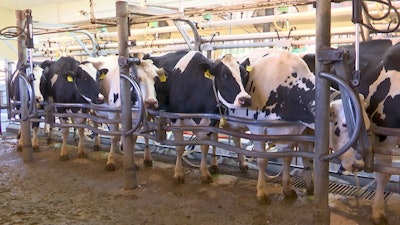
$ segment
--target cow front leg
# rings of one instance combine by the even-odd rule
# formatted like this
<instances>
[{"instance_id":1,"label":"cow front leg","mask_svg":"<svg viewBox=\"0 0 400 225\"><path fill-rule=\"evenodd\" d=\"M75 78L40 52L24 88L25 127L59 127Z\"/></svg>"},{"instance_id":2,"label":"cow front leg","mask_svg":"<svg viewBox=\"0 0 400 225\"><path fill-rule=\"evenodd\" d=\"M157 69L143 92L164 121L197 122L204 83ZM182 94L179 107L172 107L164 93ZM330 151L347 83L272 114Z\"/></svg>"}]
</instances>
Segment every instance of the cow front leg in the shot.
<instances>
[{"instance_id":1,"label":"cow front leg","mask_svg":"<svg viewBox=\"0 0 400 225\"><path fill-rule=\"evenodd\" d=\"M212 153L210 163L210 171L213 175L214 174L218 173L219 170L218 165L218 159L216 151L216 146L212 146ZM211 135L212 141L217 142L218 140L218 133L212 133Z\"/></svg>"},{"instance_id":2,"label":"cow front leg","mask_svg":"<svg viewBox=\"0 0 400 225\"><path fill-rule=\"evenodd\" d=\"M114 171L116 168L115 154L117 146L118 140L119 142L120 137L116 136L112 136L110 140L110 150L108 154L107 160L105 168L106 171Z\"/></svg>"},{"instance_id":3,"label":"cow front leg","mask_svg":"<svg viewBox=\"0 0 400 225\"><path fill-rule=\"evenodd\" d=\"M101 144L100 135L98 133L94 133L94 138L93 136L94 140L93 151L99 151L101 148ZM93 127L98 128L99 126L99 124L95 121L93 121Z\"/></svg>"},{"instance_id":4,"label":"cow front leg","mask_svg":"<svg viewBox=\"0 0 400 225\"><path fill-rule=\"evenodd\" d=\"M287 158L283 158L282 173L282 179L283 193L286 199L295 199L297 198L297 194L293 188L291 181L290 172L290 166L292 159L291 157L285 157Z\"/></svg>"},{"instance_id":5,"label":"cow front leg","mask_svg":"<svg viewBox=\"0 0 400 225\"><path fill-rule=\"evenodd\" d=\"M202 183L210 183L212 182L212 178L210 173L208 169L207 162L207 158L209 146L207 145L201 145L201 153L202 151L201 158L200 167L201 179Z\"/></svg>"},{"instance_id":6,"label":"cow front leg","mask_svg":"<svg viewBox=\"0 0 400 225\"><path fill-rule=\"evenodd\" d=\"M241 171L242 172L247 173L249 168L248 166L248 162L246 160L245 155L241 154L238 154L239 167ZM235 147L242 148L240 138L238 137L233 137L233 139Z\"/></svg>"},{"instance_id":7,"label":"cow front leg","mask_svg":"<svg viewBox=\"0 0 400 225\"><path fill-rule=\"evenodd\" d=\"M63 128L62 129L62 141L60 153L60 160L63 161L69 160L68 152L67 147L67 140L69 132L69 128L65 127Z\"/></svg>"},{"instance_id":8,"label":"cow front leg","mask_svg":"<svg viewBox=\"0 0 400 225\"><path fill-rule=\"evenodd\" d=\"M388 174L376 172L376 187L373 204L372 205L372 219L374 224L377 225L387 225L388 221L385 213L385 209L384 192L386 185L389 182L391 174ZM384 155L380 154L376 154L375 157L375 163L381 165L391 165L392 163L392 156Z\"/></svg>"},{"instance_id":9,"label":"cow front leg","mask_svg":"<svg viewBox=\"0 0 400 225\"><path fill-rule=\"evenodd\" d=\"M78 142L78 157L81 158L87 158L88 156L86 152L85 153L84 140L85 139L84 132L84 128L77 128L79 137Z\"/></svg>"},{"instance_id":10,"label":"cow front leg","mask_svg":"<svg viewBox=\"0 0 400 225\"><path fill-rule=\"evenodd\" d=\"M32 145L33 151L37 152L41 149L39 147L38 134L39 124L35 124L33 127L32 141Z\"/></svg>"},{"instance_id":11,"label":"cow front leg","mask_svg":"<svg viewBox=\"0 0 400 225\"><path fill-rule=\"evenodd\" d=\"M257 187L257 192L256 196L258 202L266 204L270 204L270 199L267 191L265 178L266 179L265 171L268 161L266 158L257 158L258 174ZM261 152L265 152L265 142L254 141L254 145L255 151Z\"/></svg>"},{"instance_id":12,"label":"cow front leg","mask_svg":"<svg viewBox=\"0 0 400 225\"><path fill-rule=\"evenodd\" d=\"M173 178L174 178L175 183L180 184L184 183L184 172L182 162L184 151L185 151L184 146L176 146L176 161L174 174ZM181 132L175 132L173 133L174 137L174 140L177 141L183 141L183 133Z\"/></svg>"},{"instance_id":13,"label":"cow front leg","mask_svg":"<svg viewBox=\"0 0 400 225\"><path fill-rule=\"evenodd\" d=\"M145 167L150 167L152 166L152 162L151 151L149 147L149 140L148 138L144 138L145 140L144 156L144 160L143 163Z\"/></svg>"}]
</instances>

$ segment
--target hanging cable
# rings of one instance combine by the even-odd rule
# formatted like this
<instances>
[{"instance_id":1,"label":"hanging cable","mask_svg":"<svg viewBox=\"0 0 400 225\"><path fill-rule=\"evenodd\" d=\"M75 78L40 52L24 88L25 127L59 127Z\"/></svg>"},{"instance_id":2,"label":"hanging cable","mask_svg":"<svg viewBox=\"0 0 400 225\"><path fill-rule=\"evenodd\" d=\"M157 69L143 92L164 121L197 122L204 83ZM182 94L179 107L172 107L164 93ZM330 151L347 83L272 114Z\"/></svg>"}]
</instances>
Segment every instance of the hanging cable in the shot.
<instances>
[{"instance_id":1,"label":"hanging cable","mask_svg":"<svg viewBox=\"0 0 400 225\"><path fill-rule=\"evenodd\" d=\"M378 21L383 20L387 18L390 20L388 25L386 29L379 29L375 27L372 23L367 24L362 21L360 21L360 25L361 25L367 28L373 32L380 33L390 33L395 31L399 28L400 24L400 15L396 8L393 5L391 0L384 1L380 0L363 0L362 2L362 6L363 10L368 18L373 21ZM383 15L374 16L369 12L368 5L365 3L368 1L375 2L386 6L388 10L381 10L384 12ZM392 12L393 12L395 17L390 19L389 17L390 17ZM393 25L392 29L391 25Z\"/></svg>"}]
</instances>

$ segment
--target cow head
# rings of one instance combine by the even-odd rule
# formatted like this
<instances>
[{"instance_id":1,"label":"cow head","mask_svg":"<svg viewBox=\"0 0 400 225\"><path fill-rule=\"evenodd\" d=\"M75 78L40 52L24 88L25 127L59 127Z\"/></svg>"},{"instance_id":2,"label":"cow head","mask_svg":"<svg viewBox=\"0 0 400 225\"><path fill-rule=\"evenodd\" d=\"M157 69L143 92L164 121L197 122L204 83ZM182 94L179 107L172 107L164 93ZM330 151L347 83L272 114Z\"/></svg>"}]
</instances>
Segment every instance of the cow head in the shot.
<instances>
[{"instance_id":1,"label":"cow head","mask_svg":"<svg viewBox=\"0 0 400 225\"><path fill-rule=\"evenodd\" d=\"M101 91L107 98L107 102L112 105L120 106L120 83L119 81L120 77L118 60L119 56L113 55L115 56L111 56L92 58L88 58L87 61L92 63L99 72L100 78L99 86ZM151 60L141 60L139 65L136 66L136 71L137 77L134 78L138 83L144 101L145 107L154 108L158 106L154 86L155 80L158 76L157 71L158 70L153 64ZM131 97L134 103L138 99L133 89L131 89ZM104 72L108 72L106 76L100 75Z\"/></svg>"},{"instance_id":2,"label":"cow head","mask_svg":"<svg viewBox=\"0 0 400 225\"><path fill-rule=\"evenodd\" d=\"M249 94L245 90L243 84L242 77L246 72L242 67L242 71L240 68L240 65L232 55L229 54L224 56L221 60L216 60L214 66L209 69L210 74L215 75L215 83L219 100L226 106L229 108L247 107L251 105L251 98Z\"/></svg>"},{"instance_id":3,"label":"cow head","mask_svg":"<svg viewBox=\"0 0 400 225\"><path fill-rule=\"evenodd\" d=\"M158 108L158 103L156 95L155 84L156 80L159 80L159 74L165 74L164 70L159 69L153 64L152 60L141 60L139 66L138 64L136 68L137 72L137 79L144 102L146 108L150 108L153 109Z\"/></svg>"},{"instance_id":4,"label":"cow head","mask_svg":"<svg viewBox=\"0 0 400 225\"><path fill-rule=\"evenodd\" d=\"M349 140L349 136L350 136L346 121L343 107L342 100L338 99L331 102L330 107L330 146L333 150L337 150L344 146ZM341 167L345 170L350 172L354 172L362 170L364 166L364 162L355 149L351 148L338 158L341 160ZM366 106L364 104L364 99L360 94L360 98L363 108L362 106L363 121L364 119L366 129L369 129L370 125L370 121L367 115L365 110Z\"/></svg>"}]
</instances>

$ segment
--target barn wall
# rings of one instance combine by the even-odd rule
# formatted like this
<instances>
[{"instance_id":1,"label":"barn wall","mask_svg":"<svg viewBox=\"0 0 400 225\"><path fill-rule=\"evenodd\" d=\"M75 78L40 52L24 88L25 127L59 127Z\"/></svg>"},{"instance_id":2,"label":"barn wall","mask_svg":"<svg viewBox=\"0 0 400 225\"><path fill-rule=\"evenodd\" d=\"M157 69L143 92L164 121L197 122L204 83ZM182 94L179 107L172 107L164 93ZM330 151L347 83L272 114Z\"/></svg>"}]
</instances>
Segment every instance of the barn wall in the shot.
<instances>
[{"instance_id":1,"label":"barn wall","mask_svg":"<svg viewBox=\"0 0 400 225\"><path fill-rule=\"evenodd\" d=\"M0 8L0 29L2 29L9 26L16 26L15 13L13 10L2 8ZM6 44L4 40L0 40L0 50L1 48L0 55L0 59L15 59L17 58L17 54ZM16 50L17 48L17 44L15 40L8 40L7 42L12 45Z\"/></svg>"}]
</instances>

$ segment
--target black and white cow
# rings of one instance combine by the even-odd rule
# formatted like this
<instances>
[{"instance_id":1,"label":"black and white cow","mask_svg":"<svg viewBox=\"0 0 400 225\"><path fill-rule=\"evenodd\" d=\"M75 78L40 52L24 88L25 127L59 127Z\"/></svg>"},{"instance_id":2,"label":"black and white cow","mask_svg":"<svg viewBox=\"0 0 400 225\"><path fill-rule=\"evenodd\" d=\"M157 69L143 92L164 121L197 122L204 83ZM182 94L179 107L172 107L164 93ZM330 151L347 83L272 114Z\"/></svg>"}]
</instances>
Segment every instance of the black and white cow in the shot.
<instances>
[{"instance_id":1,"label":"black and white cow","mask_svg":"<svg viewBox=\"0 0 400 225\"><path fill-rule=\"evenodd\" d=\"M247 125L247 129L253 134L283 135L290 134L302 134L307 128L314 129L314 123L315 117L314 113L315 97L315 76L309 69L306 63L299 57L287 51L273 50L267 50L266 54L260 54L261 58L250 60L252 63L252 69L249 75L249 80L246 86L246 90L252 96L252 103L251 107L244 109L237 109L228 111L230 115L256 120L271 120L298 121L304 124L284 127L266 127L251 125ZM257 197L258 201L268 203L270 202L266 189L265 176L265 168L267 164L267 159L259 158L257 164L259 171L257 186ZM283 192L286 197L292 197L296 196L290 181L290 165L291 159L287 157L284 161L282 178ZM363 162L355 159L355 150L347 152L341 156L343 167L351 169L363 166ZM343 115L342 106L338 101L331 104L332 115ZM254 141L254 151L265 152L265 141ZM291 147L297 142L291 141L280 141L273 143L279 147ZM331 121L332 129L336 129L335 125L346 126L346 121L337 121L338 118L334 117L335 121ZM335 149L339 149L345 143L339 142L334 142L329 144ZM232 129L237 129L237 124L226 123Z\"/></svg>"},{"instance_id":2,"label":"black and white cow","mask_svg":"<svg viewBox=\"0 0 400 225\"><path fill-rule=\"evenodd\" d=\"M108 70L106 77L100 81L100 90L106 99L105 104L110 107L115 108L121 108L120 87L120 77L118 61L118 56L111 56L103 56L95 58L88 58L87 61L91 63L99 70ZM137 76L137 80L144 103L144 107L153 109L158 107L158 103L155 90L155 81L158 80L158 73L164 74L164 71L156 68L151 60L141 60L139 65L136 66ZM115 170L115 154L119 137L117 136L112 136L110 149L106 166L106 170L112 171ZM114 119L118 120L120 118L120 114L116 112L108 112L105 116L110 119ZM145 151L145 164L148 164L147 159L151 161L150 153ZM110 128L113 132L118 130L118 124L110 124ZM137 136L134 135L134 143L136 142Z\"/></svg>"},{"instance_id":3,"label":"black and white cow","mask_svg":"<svg viewBox=\"0 0 400 225\"><path fill-rule=\"evenodd\" d=\"M96 104L100 104L104 102L104 97L99 92L98 86L93 77L96 77L97 71L91 64L82 64L72 57L61 57L60 59L50 64L43 74L40 81L40 91L46 101L53 101L57 103L79 103L83 104L87 103ZM69 132L69 128L62 128L62 142L60 156L60 160L68 160L69 158L67 150L67 139ZM79 139L78 146L78 153L79 157L86 157L87 155L84 148L84 128L78 128ZM74 113L80 112L87 113L87 109L79 107L57 107L57 111L61 113L69 112ZM73 122L81 125L87 121L83 118L75 118ZM60 120L61 123L67 123L66 118Z\"/></svg>"},{"instance_id":4,"label":"black and white cow","mask_svg":"<svg viewBox=\"0 0 400 225\"><path fill-rule=\"evenodd\" d=\"M400 128L400 113L398 105L400 105L400 44L392 45L392 40L383 39L381 40L373 40L360 43L360 84L357 89L365 98L366 110L372 124L380 127L395 128ZM372 207L372 219L375 224L383 225L388 223L385 213L385 208L384 193L386 185L390 179L390 174L376 172L375 178L377 183L376 190ZM387 136L376 134L371 142L372 149L380 149L396 151L398 143L398 136ZM389 155L375 154L375 163L388 166L392 166L392 156ZM345 49L349 51L350 55L348 66L351 71L354 71L355 51L354 44L347 46L342 46L338 49ZM342 132L338 132L337 138L343 138ZM335 74L335 68L331 69Z\"/></svg>"},{"instance_id":5,"label":"black and white cow","mask_svg":"<svg viewBox=\"0 0 400 225\"><path fill-rule=\"evenodd\" d=\"M167 57L163 58L164 63L176 63L176 64L166 80L168 98L166 111L176 113L219 113L218 103L220 102L229 108L237 108L249 106L252 103L249 94L245 92L242 81L243 69L233 56L229 54L215 61L211 61L199 52L190 51L185 54L180 52L176 54L171 53ZM210 173L207 167L207 155L209 146L201 145L201 156L200 169L202 182L212 182ZM211 121L206 117L201 119L180 119L172 121L172 126L181 126L188 125L192 126L201 125L205 126L216 125L216 121ZM177 154L175 169L174 178L177 183L184 183L184 176L182 164L182 158L184 151L184 146L176 146ZM203 132L195 132L196 137L200 140L210 139L211 134ZM183 140L183 132L173 132L174 140L179 141ZM157 92L157 96L163 93ZM177 58L181 58L176 62Z\"/></svg>"},{"instance_id":6,"label":"black and white cow","mask_svg":"<svg viewBox=\"0 0 400 225\"><path fill-rule=\"evenodd\" d=\"M34 65L32 73L33 76L32 79L33 90L35 94L35 99L29 101L38 105L43 101L43 97L40 92L39 85L39 78L41 77L43 70L40 65ZM16 72L10 81L10 90L9 94L10 98L16 101L20 101L18 72L17 74ZM38 133L39 123L35 122L32 122L32 131L33 129L32 136L32 147L34 151L38 151L39 149ZM24 140L20 137L17 146L17 150L20 151L25 144L21 142Z\"/></svg>"}]
</instances>

